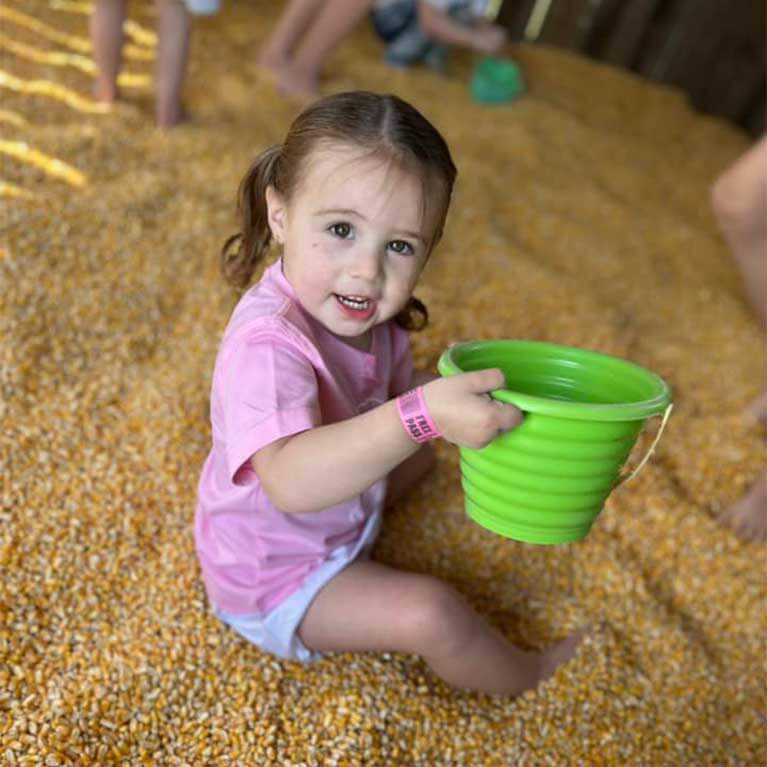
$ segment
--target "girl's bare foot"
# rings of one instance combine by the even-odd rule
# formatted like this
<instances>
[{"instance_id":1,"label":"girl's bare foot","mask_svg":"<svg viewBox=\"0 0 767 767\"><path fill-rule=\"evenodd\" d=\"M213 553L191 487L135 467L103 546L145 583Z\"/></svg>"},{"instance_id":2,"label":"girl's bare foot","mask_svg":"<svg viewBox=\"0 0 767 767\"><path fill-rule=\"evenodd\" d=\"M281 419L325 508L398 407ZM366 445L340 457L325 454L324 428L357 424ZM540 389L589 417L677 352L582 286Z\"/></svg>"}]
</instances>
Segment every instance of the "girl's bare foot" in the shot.
<instances>
[{"instance_id":1,"label":"girl's bare foot","mask_svg":"<svg viewBox=\"0 0 767 767\"><path fill-rule=\"evenodd\" d=\"M718 518L721 523L731 527L738 536L750 541L767 541L767 472L764 472L757 480L746 495L720 513Z\"/></svg>"},{"instance_id":2,"label":"girl's bare foot","mask_svg":"<svg viewBox=\"0 0 767 767\"><path fill-rule=\"evenodd\" d=\"M588 627L584 627L577 630L572 634L554 645L543 652L541 658L541 668L539 682L542 682L554 674L558 667L570 660L574 657L580 644L588 631Z\"/></svg>"}]
</instances>

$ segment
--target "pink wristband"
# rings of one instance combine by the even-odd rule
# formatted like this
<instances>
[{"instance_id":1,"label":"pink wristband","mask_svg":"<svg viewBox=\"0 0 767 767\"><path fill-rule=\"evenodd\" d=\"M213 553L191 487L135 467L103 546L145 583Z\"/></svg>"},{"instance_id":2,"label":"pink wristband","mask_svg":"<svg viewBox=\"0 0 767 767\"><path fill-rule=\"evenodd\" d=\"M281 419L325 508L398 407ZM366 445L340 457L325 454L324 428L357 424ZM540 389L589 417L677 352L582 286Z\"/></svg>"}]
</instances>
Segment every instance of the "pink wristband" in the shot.
<instances>
[{"instance_id":1,"label":"pink wristband","mask_svg":"<svg viewBox=\"0 0 767 767\"><path fill-rule=\"evenodd\" d=\"M397 407L403 426L410 437L417 443L422 443L443 436L429 414L422 391L423 387L418 387L403 394L397 398Z\"/></svg>"}]
</instances>

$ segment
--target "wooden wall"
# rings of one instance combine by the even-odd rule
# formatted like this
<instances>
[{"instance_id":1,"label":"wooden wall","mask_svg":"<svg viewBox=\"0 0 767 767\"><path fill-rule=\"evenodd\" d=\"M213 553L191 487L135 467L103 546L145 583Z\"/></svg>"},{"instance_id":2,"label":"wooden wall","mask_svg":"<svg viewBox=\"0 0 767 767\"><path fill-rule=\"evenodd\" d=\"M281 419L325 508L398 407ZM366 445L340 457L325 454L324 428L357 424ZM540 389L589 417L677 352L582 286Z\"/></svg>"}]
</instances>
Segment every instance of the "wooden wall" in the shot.
<instances>
[{"instance_id":1,"label":"wooden wall","mask_svg":"<svg viewBox=\"0 0 767 767\"><path fill-rule=\"evenodd\" d=\"M631 70L650 79L674 85L687 92L694 107L701 111L725 116L756 136L765 131L767 39L766 2L762 0L507 0L501 7L499 19L510 31L513 39L524 40L526 30L532 33L530 21L534 11L547 11L535 41L571 49Z\"/></svg>"}]
</instances>

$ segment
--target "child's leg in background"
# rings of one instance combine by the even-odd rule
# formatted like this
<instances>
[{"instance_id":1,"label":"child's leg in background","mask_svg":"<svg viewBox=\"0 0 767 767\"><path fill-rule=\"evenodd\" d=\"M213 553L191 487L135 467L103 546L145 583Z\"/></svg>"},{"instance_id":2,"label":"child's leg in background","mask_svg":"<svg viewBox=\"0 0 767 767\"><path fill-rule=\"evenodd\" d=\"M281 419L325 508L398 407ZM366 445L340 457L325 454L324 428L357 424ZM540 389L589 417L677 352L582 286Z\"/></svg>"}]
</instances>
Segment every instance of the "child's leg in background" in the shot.
<instances>
[{"instance_id":1,"label":"child's leg in background","mask_svg":"<svg viewBox=\"0 0 767 767\"><path fill-rule=\"evenodd\" d=\"M283 94L301 102L308 102L319 95L319 73L325 61L335 48L356 26L369 11L373 4L373 0L325 0L289 61L277 72L278 88Z\"/></svg>"},{"instance_id":2,"label":"child's leg in background","mask_svg":"<svg viewBox=\"0 0 767 767\"><path fill-rule=\"evenodd\" d=\"M712 203L719 225L742 275L749 299L761 323L767 330L767 136L763 138L719 177L712 188Z\"/></svg>"},{"instance_id":3,"label":"child's leg in background","mask_svg":"<svg viewBox=\"0 0 767 767\"><path fill-rule=\"evenodd\" d=\"M288 0L276 26L261 51L259 58L259 65L269 70L276 72L287 63L296 44L303 35L325 0Z\"/></svg>"},{"instance_id":4,"label":"child's leg in background","mask_svg":"<svg viewBox=\"0 0 767 767\"><path fill-rule=\"evenodd\" d=\"M100 102L113 103L118 96L117 80L121 65L123 38L123 24L125 16L125 0L96 0L90 19L90 31L97 73L93 91L95 98Z\"/></svg>"},{"instance_id":5,"label":"child's leg in background","mask_svg":"<svg viewBox=\"0 0 767 767\"><path fill-rule=\"evenodd\" d=\"M471 608L460 595L446 584L431 576L405 572L372 561L357 561L350 565L323 587L309 607L299 629L299 636L307 647L318 652L348 651L357 652L371 651L378 652L395 651L419 654L440 677L455 687L487 692L515 695L534 687L553 673L558 666L573 656L582 637L578 632L541 653L523 651L515 646Z\"/></svg>"},{"instance_id":6,"label":"child's leg in background","mask_svg":"<svg viewBox=\"0 0 767 767\"><path fill-rule=\"evenodd\" d=\"M712 204L720 227L742 276L748 297L762 326L767 330L767 136L760 140L719 177L712 188ZM743 537L758 540L767 540L767 471L757 480L745 496L722 512L720 519ZM756 414L757 418L767 419L767 393L761 397Z\"/></svg>"},{"instance_id":7,"label":"child's leg in background","mask_svg":"<svg viewBox=\"0 0 767 767\"><path fill-rule=\"evenodd\" d=\"M182 0L156 0L158 20L158 44L156 70L156 121L159 127L167 128L177 124L185 119L181 97L188 56L191 21L188 11Z\"/></svg>"}]
</instances>

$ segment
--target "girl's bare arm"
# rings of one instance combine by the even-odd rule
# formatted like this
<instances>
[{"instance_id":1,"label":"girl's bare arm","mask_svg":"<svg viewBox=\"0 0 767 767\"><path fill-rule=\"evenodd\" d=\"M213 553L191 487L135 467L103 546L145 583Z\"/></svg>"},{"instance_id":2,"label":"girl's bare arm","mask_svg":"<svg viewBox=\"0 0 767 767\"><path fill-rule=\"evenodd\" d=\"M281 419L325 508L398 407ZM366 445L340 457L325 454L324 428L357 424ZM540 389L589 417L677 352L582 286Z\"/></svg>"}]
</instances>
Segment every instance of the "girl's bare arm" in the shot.
<instances>
[{"instance_id":1,"label":"girl's bare arm","mask_svg":"<svg viewBox=\"0 0 767 767\"><path fill-rule=\"evenodd\" d=\"M500 26L484 22L478 22L472 25L467 25L455 20L447 13L433 6L426 0L421 0L418 5L419 22L425 34L440 43L462 47L488 54L493 54L500 50L505 43L507 38L505 30Z\"/></svg>"},{"instance_id":2,"label":"girl's bare arm","mask_svg":"<svg viewBox=\"0 0 767 767\"><path fill-rule=\"evenodd\" d=\"M344 421L314 428L276 441L258 451L250 460L269 498L281 510L288 513L312 512L335 505L364 491L417 451L420 446L410 439L402 425L395 400L391 400L367 412ZM484 393L503 385L503 374L497 370L484 370L432 381L424 387L424 395L431 415L447 440L471 447L482 447L502 431L512 428L522 420L517 408L491 401Z\"/></svg>"},{"instance_id":3,"label":"girl's bare arm","mask_svg":"<svg viewBox=\"0 0 767 767\"><path fill-rule=\"evenodd\" d=\"M279 440L264 447L253 456L252 463L269 498L281 510L290 513L311 512L337 504L362 492L418 450L418 444L411 440L401 425L395 400L392 400L372 410L347 420L316 428Z\"/></svg>"}]
</instances>

